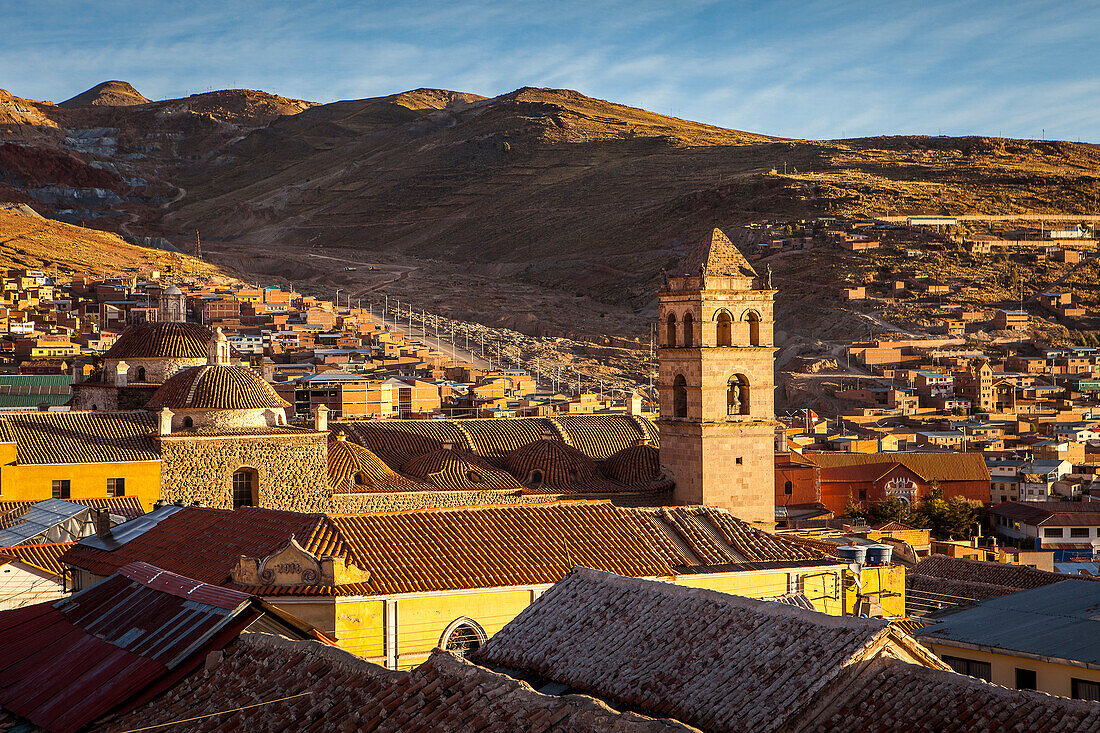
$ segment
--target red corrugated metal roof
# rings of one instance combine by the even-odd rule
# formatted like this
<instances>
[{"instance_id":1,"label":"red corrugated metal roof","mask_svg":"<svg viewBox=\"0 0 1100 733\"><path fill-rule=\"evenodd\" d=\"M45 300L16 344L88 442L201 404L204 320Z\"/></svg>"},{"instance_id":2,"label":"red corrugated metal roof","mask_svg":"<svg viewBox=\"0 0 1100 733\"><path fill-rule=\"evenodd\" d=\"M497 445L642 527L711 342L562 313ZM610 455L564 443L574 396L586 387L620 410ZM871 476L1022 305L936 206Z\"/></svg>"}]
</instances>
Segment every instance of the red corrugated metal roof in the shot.
<instances>
[{"instance_id":1,"label":"red corrugated metal roof","mask_svg":"<svg viewBox=\"0 0 1100 733\"><path fill-rule=\"evenodd\" d=\"M73 733L107 712L122 711L148 689L173 683L192 668L189 662L225 645L262 613L259 604L246 594L202 584L142 563L133 563L102 582L55 603L40 604L0 613L0 706L54 733Z\"/></svg>"}]
</instances>

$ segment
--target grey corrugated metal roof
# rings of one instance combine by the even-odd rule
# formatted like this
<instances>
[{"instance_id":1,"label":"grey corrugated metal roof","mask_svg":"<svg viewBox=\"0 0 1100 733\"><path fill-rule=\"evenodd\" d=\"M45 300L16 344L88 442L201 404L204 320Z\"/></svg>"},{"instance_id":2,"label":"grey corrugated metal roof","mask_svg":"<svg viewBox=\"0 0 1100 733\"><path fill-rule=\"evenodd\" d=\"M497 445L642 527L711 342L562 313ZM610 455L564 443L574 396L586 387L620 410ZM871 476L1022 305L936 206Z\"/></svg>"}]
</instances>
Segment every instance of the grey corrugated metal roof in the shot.
<instances>
[{"instance_id":1,"label":"grey corrugated metal roof","mask_svg":"<svg viewBox=\"0 0 1100 733\"><path fill-rule=\"evenodd\" d=\"M0 547L8 547L23 544L45 533L54 526L90 511L86 506L52 498L35 504L22 515L20 522L5 530L0 531Z\"/></svg>"},{"instance_id":2,"label":"grey corrugated metal roof","mask_svg":"<svg viewBox=\"0 0 1100 733\"><path fill-rule=\"evenodd\" d=\"M1100 666L1100 583L1076 580L1065 581L982 601L973 607L944 616L938 623L912 632L925 642L955 641Z\"/></svg>"}]
</instances>

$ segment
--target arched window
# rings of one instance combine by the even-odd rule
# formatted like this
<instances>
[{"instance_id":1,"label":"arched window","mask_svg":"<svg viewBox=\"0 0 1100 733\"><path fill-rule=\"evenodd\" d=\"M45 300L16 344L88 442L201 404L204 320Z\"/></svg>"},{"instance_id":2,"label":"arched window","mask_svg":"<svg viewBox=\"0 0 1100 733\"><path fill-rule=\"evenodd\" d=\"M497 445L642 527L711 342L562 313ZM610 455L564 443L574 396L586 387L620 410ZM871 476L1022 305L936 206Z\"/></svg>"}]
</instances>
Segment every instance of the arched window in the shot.
<instances>
[{"instance_id":1,"label":"arched window","mask_svg":"<svg viewBox=\"0 0 1100 733\"><path fill-rule=\"evenodd\" d=\"M257 506L256 494L258 486L258 478L256 470L251 468L239 468L232 476L232 496L234 509L244 506Z\"/></svg>"},{"instance_id":2,"label":"arched window","mask_svg":"<svg viewBox=\"0 0 1100 733\"><path fill-rule=\"evenodd\" d=\"M689 312L685 314L683 321L683 343L685 347L690 347L694 345L693 321L694 321L692 314Z\"/></svg>"},{"instance_id":3,"label":"arched window","mask_svg":"<svg viewBox=\"0 0 1100 733\"><path fill-rule=\"evenodd\" d=\"M718 314L716 324L717 346L722 347L728 347L732 346L732 318L728 312L723 311Z\"/></svg>"},{"instance_id":4,"label":"arched window","mask_svg":"<svg viewBox=\"0 0 1100 733\"><path fill-rule=\"evenodd\" d=\"M462 656L466 656L475 651L483 645L487 639L487 635L481 625L471 619L463 617L449 624L442 634L439 646L445 650Z\"/></svg>"},{"instance_id":5,"label":"arched window","mask_svg":"<svg viewBox=\"0 0 1100 733\"><path fill-rule=\"evenodd\" d=\"M466 478L470 483L479 484L484 482L484 478L478 472L470 470L466 474Z\"/></svg>"},{"instance_id":6,"label":"arched window","mask_svg":"<svg viewBox=\"0 0 1100 733\"><path fill-rule=\"evenodd\" d=\"M727 391L727 411L729 415L746 415L750 414L750 398L748 380L744 375L734 375L729 379Z\"/></svg>"},{"instance_id":7,"label":"arched window","mask_svg":"<svg viewBox=\"0 0 1100 733\"><path fill-rule=\"evenodd\" d=\"M760 346L760 315L755 311L750 311L746 314L745 319L749 325L749 342L751 346Z\"/></svg>"},{"instance_id":8,"label":"arched window","mask_svg":"<svg viewBox=\"0 0 1100 733\"><path fill-rule=\"evenodd\" d=\"M355 485L360 486L366 485L366 478L365 474L361 472L357 472L354 476L354 481Z\"/></svg>"},{"instance_id":9,"label":"arched window","mask_svg":"<svg viewBox=\"0 0 1100 733\"><path fill-rule=\"evenodd\" d=\"M182 426L185 428L190 428L194 427L194 422L192 416L185 416L182 421Z\"/></svg>"},{"instance_id":10,"label":"arched window","mask_svg":"<svg viewBox=\"0 0 1100 733\"><path fill-rule=\"evenodd\" d=\"M666 346L672 348L676 347L677 342L676 335L676 321L675 314L669 313L667 318L666 339Z\"/></svg>"},{"instance_id":11,"label":"arched window","mask_svg":"<svg viewBox=\"0 0 1100 733\"><path fill-rule=\"evenodd\" d=\"M146 367L138 367L136 374L136 381L142 383L146 382Z\"/></svg>"},{"instance_id":12,"label":"arched window","mask_svg":"<svg viewBox=\"0 0 1100 733\"><path fill-rule=\"evenodd\" d=\"M673 388L673 416L677 418L686 418L688 413L686 381L682 375L677 375L674 381Z\"/></svg>"},{"instance_id":13,"label":"arched window","mask_svg":"<svg viewBox=\"0 0 1100 733\"><path fill-rule=\"evenodd\" d=\"M535 469L530 472L527 484L534 487L540 486L543 482L543 471Z\"/></svg>"},{"instance_id":14,"label":"arched window","mask_svg":"<svg viewBox=\"0 0 1100 733\"><path fill-rule=\"evenodd\" d=\"M99 409L98 404L93 403L92 407L91 405L91 410L94 411L98 411Z\"/></svg>"},{"instance_id":15,"label":"arched window","mask_svg":"<svg viewBox=\"0 0 1100 733\"><path fill-rule=\"evenodd\" d=\"M784 485L784 494L789 495L793 494L793 484L791 480L787 480Z\"/></svg>"}]
</instances>

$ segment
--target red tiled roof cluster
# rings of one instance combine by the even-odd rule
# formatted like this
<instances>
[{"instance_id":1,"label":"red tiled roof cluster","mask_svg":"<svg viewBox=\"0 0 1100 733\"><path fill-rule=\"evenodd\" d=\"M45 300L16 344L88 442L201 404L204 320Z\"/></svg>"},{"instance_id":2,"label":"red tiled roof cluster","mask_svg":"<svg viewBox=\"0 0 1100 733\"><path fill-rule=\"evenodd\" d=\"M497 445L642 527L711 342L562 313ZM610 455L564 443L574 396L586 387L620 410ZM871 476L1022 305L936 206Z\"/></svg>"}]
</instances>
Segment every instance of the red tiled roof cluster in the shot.
<instances>
[{"instance_id":1,"label":"red tiled roof cluster","mask_svg":"<svg viewBox=\"0 0 1100 733\"><path fill-rule=\"evenodd\" d=\"M176 322L157 322L137 325L127 328L104 355L104 359L155 358L187 358L206 359L208 354L208 345L213 335L211 330L199 324Z\"/></svg>"},{"instance_id":2,"label":"red tiled roof cluster","mask_svg":"<svg viewBox=\"0 0 1100 733\"><path fill-rule=\"evenodd\" d=\"M152 395L146 407L151 410L166 407L170 409L215 409L219 410L242 409L284 408L289 406L262 377L246 367L224 364L208 365L185 368L171 377Z\"/></svg>"},{"instance_id":3,"label":"red tiled roof cluster","mask_svg":"<svg viewBox=\"0 0 1100 733\"><path fill-rule=\"evenodd\" d=\"M59 558L76 543L49 543L11 546L0 548L1 553L54 576L60 582L64 571L64 567Z\"/></svg>"},{"instance_id":4,"label":"red tiled roof cluster","mask_svg":"<svg viewBox=\"0 0 1100 733\"><path fill-rule=\"evenodd\" d=\"M329 442L327 460L329 484L336 493L386 492L399 492L421 490L424 486L395 472L370 451L362 446L342 438Z\"/></svg>"},{"instance_id":5,"label":"red tiled roof cluster","mask_svg":"<svg viewBox=\"0 0 1100 733\"><path fill-rule=\"evenodd\" d=\"M519 490L524 488L513 476L504 471L497 469L476 455L447 446L412 459L402 465L401 471L429 485L433 488L443 490L498 489L510 489Z\"/></svg>"},{"instance_id":6,"label":"red tiled roof cluster","mask_svg":"<svg viewBox=\"0 0 1100 733\"><path fill-rule=\"evenodd\" d=\"M875 480L890 472L897 465L903 466L926 481L950 482L961 481L990 481L990 475L983 454L979 452L895 452L866 454L841 452L806 453L802 456L822 468L822 480Z\"/></svg>"}]
</instances>

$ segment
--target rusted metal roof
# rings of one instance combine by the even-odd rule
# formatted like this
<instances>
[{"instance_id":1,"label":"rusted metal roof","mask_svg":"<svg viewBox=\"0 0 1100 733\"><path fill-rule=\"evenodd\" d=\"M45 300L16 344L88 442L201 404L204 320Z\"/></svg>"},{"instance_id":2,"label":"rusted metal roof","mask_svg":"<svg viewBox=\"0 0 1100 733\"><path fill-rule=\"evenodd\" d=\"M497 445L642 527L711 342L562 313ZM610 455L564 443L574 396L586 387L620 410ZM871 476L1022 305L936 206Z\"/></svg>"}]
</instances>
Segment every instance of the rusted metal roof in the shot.
<instances>
[{"instance_id":1,"label":"rusted metal roof","mask_svg":"<svg viewBox=\"0 0 1100 733\"><path fill-rule=\"evenodd\" d=\"M132 563L102 582L58 602L39 604L0 613L0 706L53 733L73 733L105 713L125 710L151 688L164 689L192 669L191 661L223 647L263 613L260 603L247 594L194 581L143 563Z\"/></svg>"}]
</instances>

